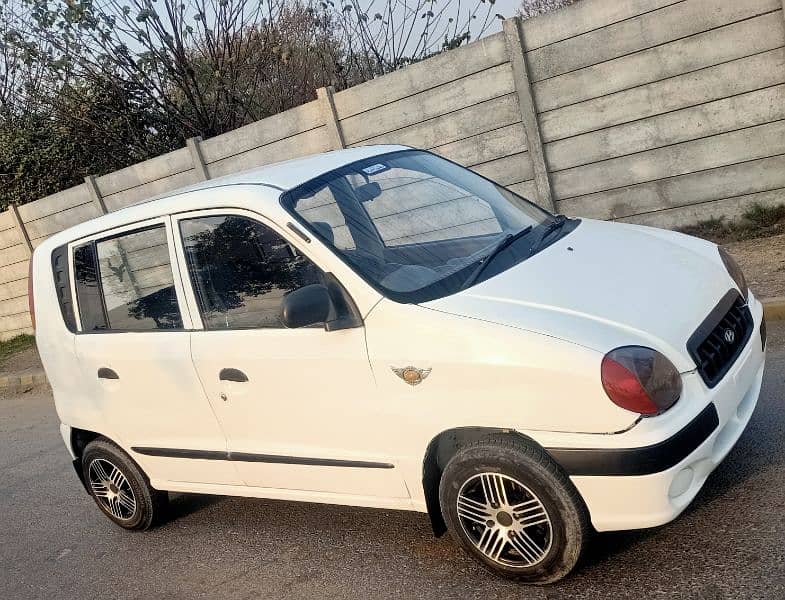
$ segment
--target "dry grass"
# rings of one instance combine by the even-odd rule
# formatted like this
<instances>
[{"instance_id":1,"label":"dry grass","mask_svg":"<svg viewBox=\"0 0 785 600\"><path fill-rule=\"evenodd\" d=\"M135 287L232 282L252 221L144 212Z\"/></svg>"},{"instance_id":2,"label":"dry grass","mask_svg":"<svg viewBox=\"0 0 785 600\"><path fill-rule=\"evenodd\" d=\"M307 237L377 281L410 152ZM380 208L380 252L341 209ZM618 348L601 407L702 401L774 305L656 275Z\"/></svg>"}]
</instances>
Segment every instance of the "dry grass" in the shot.
<instances>
[{"instance_id":1,"label":"dry grass","mask_svg":"<svg viewBox=\"0 0 785 600\"><path fill-rule=\"evenodd\" d=\"M785 232L785 204L768 207L758 204L754 204L746 211L738 221L728 221L723 218L712 218L678 230L684 233L707 239L719 244L725 244L739 241L784 234Z\"/></svg>"},{"instance_id":2,"label":"dry grass","mask_svg":"<svg viewBox=\"0 0 785 600\"><path fill-rule=\"evenodd\" d=\"M0 365L9 357L19 352L34 346L35 344L35 340L34 336L27 334L23 334L0 342Z\"/></svg>"}]
</instances>

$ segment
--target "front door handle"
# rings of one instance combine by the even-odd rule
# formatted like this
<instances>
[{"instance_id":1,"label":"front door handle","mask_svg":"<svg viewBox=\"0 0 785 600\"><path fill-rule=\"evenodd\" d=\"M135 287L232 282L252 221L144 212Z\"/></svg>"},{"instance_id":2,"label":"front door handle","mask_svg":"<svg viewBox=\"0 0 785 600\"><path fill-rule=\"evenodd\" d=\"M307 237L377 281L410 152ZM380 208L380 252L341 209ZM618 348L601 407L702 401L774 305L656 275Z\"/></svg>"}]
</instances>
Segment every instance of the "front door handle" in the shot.
<instances>
[{"instance_id":1,"label":"front door handle","mask_svg":"<svg viewBox=\"0 0 785 600\"><path fill-rule=\"evenodd\" d=\"M98 378L106 379L110 379L119 380L119 375L114 370L106 367L102 367L98 369L97 374Z\"/></svg>"},{"instance_id":2,"label":"front door handle","mask_svg":"<svg viewBox=\"0 0 785 600\"><path fill-rule=\"evenodd\" d=\"M219 374L219 379L222 381L247 382L248 380L247 375L238 369L232 368L222 368Z\"/></svg>"}]
</instances>

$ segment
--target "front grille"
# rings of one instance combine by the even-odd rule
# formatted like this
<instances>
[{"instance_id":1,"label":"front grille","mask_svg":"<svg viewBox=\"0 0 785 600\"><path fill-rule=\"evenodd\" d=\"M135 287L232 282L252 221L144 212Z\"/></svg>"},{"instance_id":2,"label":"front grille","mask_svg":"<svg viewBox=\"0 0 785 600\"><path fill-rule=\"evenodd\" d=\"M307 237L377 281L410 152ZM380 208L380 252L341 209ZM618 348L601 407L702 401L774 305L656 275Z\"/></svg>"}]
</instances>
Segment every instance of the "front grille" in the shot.
<instances>
[{"instance_id":1,"label":"front grille","mask_svg":"<svg viewBox=\"0 0 785 600\"><path fill-rule=\"evenodd\" d=\"M728 292L690 338L687 343L687 349L697 366L699 373L709 388L714 387L724 376L736 360L752 334L754 323L749 307L736 290Z\"/></svg>"}]
</instances>

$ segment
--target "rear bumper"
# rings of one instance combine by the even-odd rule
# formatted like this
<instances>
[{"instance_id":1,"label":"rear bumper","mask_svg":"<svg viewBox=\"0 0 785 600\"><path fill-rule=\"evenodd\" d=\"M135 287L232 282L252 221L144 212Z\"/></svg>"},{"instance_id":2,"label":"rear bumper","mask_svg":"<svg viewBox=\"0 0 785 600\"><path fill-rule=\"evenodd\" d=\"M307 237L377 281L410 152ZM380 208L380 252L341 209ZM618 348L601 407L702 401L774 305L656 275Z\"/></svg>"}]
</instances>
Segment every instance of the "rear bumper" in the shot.
<instances>
[{"instance_id":1,"label":"rear bumper","mask_svg":"<svg viewBox=\"0 0 785 600\"><path fill-rule=\"evenodd\" d=\"M663 442L640 448L628 449L598 450L595 457L576 457L574 450L569 450L560 458L555 450L554 457L564 466L588 507L593 525L599 531L631 529L659 526L676 518L696 496L710 474L728 454L743 433L754 411L761 389L765 361L760 335L753 335L742 353L718 386L708 390L696 372L684 376L685 397L704 398L705 407L688 425ZM760 312L755 310L755 332L760 326Z\"/></svg>"}]
</instances>

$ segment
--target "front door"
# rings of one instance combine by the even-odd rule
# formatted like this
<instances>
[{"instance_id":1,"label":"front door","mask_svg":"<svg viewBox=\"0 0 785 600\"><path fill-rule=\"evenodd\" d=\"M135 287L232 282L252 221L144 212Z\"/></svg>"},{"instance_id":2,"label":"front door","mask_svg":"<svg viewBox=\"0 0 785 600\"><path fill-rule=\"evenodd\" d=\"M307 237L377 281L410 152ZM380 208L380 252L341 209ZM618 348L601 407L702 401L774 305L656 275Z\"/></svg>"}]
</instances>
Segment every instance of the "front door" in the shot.
<instances>
[{"instance_id":1,"label":"front door","mask_svg":"<svg viewBox=\"0 0 785 600\"><path fill-rule=\"evenodd\" d=\"M368 359L363 327L327 332L323 324L287 330L280 321L281 300L289 292L303 286L323 281L324 274L291 244L250 212L215 210L177 216L176 225L181 263L187 266L190 286L186 293L195 313L200 315L202 330L193 332L191 346L193 360L206 393L226 433L232 462L248 486L291 491L295 495L304 491L323 495L326 501L341 501L338 495L362 504L362 498L408 498L408 493L393 459L388 452L390 437Z\"/></svg>"},{"instance_id":2,"label":"front door","mask_svg":"<svg viewBox=\"0 0 785 600\"><path fill-rule=\"evenodd\" d=\"M221 454L226 452L226 439L204 394L190 358L190 319L184 307L182 288L173 255L168 218L149 221L82 240L72 245L71 251L80 330L74 338L85 388L84 411L94 411L93 421L104 424L100 431L134 453L155 485L160 481L230 484L241 483L233 465L226 462L177 458L184 451L196 449Z\"/></svg>"}]
</instances>

